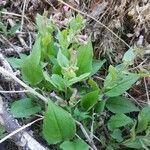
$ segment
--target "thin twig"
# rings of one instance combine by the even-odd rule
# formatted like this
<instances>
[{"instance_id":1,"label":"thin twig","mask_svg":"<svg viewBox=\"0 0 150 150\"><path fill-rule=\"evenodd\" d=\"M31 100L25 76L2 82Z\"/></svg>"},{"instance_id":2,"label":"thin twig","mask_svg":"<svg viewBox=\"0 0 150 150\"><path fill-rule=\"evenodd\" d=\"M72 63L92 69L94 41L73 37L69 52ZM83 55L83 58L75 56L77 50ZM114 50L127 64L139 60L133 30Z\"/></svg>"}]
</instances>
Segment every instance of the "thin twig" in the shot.
<instances>
[{"instance_id":1,"label":"thin twig","mask_svg":"<svg viewBox=\"0 0 150 150\"><path fill-rule=\"evenodd\" d=\"M108 27L98 20L90 15L75 8L62 0L58 0L59 2L67 6L73 10L89 18L90 18L95 21L103 27L105 28L117 38L121 41L129 48L131 48L129 44L128 44L121 38Z\"/></svg>"},{"instance_id":2,"label":"thin twig","mask_svg":"<svg viewBox=\"0 0 150 150\"><path fill-rule=\"evenodd\" d=\"M24 0L23 8L22 12L21 23L20 31L22 32L24 21L24 17L26 4L26 2L28 1Z\"/></svg>"},{"instance_id":3,"label":"thin twig","mask_svg":"<svg viewBox=\"0 0 150 150\"><path fill-rule=\"evenodd\" d=\"M28 90L16 91L2 91L4 90L0 91L0 93L8 94L7 93L9 94L16 93L25 93L30 92Z\"/></svg>"},{"instance_id":4,"label":"thin twig","mask_svg":"<svg viewBox=\"0 0 150 150\"><path fill-rule=\"evenodd\" d=\"M92 116L92 121L90 133L90 139L93 140L93 138L94 132L93 134L94 130L94 118L95 120L94 114L95 116L94 112L94 110Z\"/></svg>"},{"instance_id":5,"label":"thin twig","mask_svg":"<svg viewBox=\"0 0 150 150\"><path fill-rule=\"evenodd\" d=\"M142 107L136 99L127 92L124 93L129 96L133 101L134 99L135 104L136 102L138 106Z\"/></svg>"},{"instance_id":6,"label":"thin twig","mask_svg":"<svg viewBox=\"0 0 150 150\"><path fill-rule=\"evenodd\" d=\"M9 134L0 140L0 144L1 143L5 141L14 135L25 129L30 126L36 122L37 122L43 119L44 118L39 118L35 120L34 121L29 123L26 125L25 125L18 129Z\"/></svg>"},{"instance_id":7,"label":"thin twig","mask_svg":"<svg viewBox=\"0 0 150 150\"><path fill-rule=\"evenodd\" d=\"M80 128L87 140L87 141L91 146L94 150L98 150L97 149L90 137L86 131L81 123L76 120L75 121L76 123Z\"/></svg>"},{"instance_id":8,"label":"thin twig","mask_svg":"<svg viewBox=\"0 0 150 150\"><path fill-rule=\"evenodd\" d=\"M5 12L1 11L2 14L15 16L20 17L22 17L22 15L10 12Z\"/></svg>"},{"instance_id":9,"label":"thin twig","mask_svg":"<svg viewBox=\"0 0 150 150\"><path fill-rule=\"evenodd\" d=\"M149 106L150 104L150 100L149 93L146 81L145 76L144 79L144 83L146 92L147 98L147 102Z\"/></svg>"}]
</instances>

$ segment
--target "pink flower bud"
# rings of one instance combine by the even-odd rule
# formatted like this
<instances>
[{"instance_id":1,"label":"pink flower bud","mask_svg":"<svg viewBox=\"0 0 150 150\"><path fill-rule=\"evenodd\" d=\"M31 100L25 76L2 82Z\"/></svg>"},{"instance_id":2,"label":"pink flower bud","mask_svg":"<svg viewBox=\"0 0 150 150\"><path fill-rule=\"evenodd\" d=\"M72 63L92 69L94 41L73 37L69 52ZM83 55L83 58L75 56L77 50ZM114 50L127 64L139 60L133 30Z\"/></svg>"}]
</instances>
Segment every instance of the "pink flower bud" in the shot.
<instances>
[{"instance_id":1,"label":"pink flower bud","mask_svg":"<svg viewBox=\"0 0 150 150\"><path fill-rule=\"evenodd\" d=\"M63 8L65 12L68 12L69 11L69 7L65 5L64 4Z\"/></svg>"},{"instance_id":2,"label":"pink flower bud","mask_svg":"<svg viewBox=\"0 0 150 150\"><path fill-rule=\"evenodd\" d=\"M85 42L88 38L87 34L84 34L82 37L82 38Z\"/></svg>"}]
</instances>

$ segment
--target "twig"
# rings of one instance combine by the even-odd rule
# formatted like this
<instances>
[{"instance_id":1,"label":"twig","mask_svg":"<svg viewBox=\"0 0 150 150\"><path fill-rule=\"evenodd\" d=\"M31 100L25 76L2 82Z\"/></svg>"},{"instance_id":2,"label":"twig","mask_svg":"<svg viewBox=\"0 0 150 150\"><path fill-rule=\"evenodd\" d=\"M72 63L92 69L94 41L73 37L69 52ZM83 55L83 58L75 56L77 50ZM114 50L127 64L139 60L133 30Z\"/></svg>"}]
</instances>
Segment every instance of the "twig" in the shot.
<instances>
[{"instance_id":1,"label":"twig","mask_svg":"<svg viewBox=\"0 0 150 150\"><path fill-rule=\"evenodd\" d=\"M87 141L91 146L94 150L98 150L97 149L90 137L86 131L81 123L76 120L75 121L76 123L80 128L87 140Z\"/></svg>"},{"instance_id":2,"label":"twig","mask_svg":"<svg viewBox=\"0 0 150 150\"><path fill-rule=\"evenodd\" d=\"M25 93L30 92L28 90L16 91L2 91L4 90L1 91L0 89L0 93L8 94L6 93L10 94L15 93Z\"/></svg>"},{"instance_id":3,"label":"twig","mask_svg":"<svg viewBox=\"0 0 150 150\"><path fill-rule=\"evenodd\" d=\"M90 18L95 21L103 27L105 28L117 38L121 41L129 48L131 48L129 44L128 44L121 38L115 33L105 25L101 22L95 18L90 15L75 8L62 0L58 0L59 2L67 6L73 10L89 18Z\"/></svg>"},{"instance_id":4,"label":"twig","mask_svg":"<svg viewBox=\"0 0 150 150\"><path fill-rule=\"evenodd\" d=\"M10 12L5 12L1 11L2 14L15 16L20 17L22 17L22 15Z\"/></svg>"},{"instance_id":5,"label":"twig","mask_svg":"<svg viewBox=\"0 0 150 150\"><path fill-rule=\"evenodd\" d=\"M150 104L150 100L149 93L146 81L145 76L144 79L144 83L146 92L147 98L147 102L149 106Z\"/></svg>"},{"instance_id":6,"label":"twig","mask_svg":"<svg viewBox=\"0 0 150 150\"><path fill-rule=\"evenodd\" d=\"M141 106L137 100L127 92L124 93L129 96L132 100L135 100L133 101L139 105L137 106L140 106L141 108Z\"/></svg>"},{"instance_id":7,"label":"twig","mask_svg":"<svg viewBox=\"0 0 150 150\"><path fill-rule=\"evenodd\" d=\"M92 116L92 121L90 134L90 139L93 140L93 135L94 135L93 133L94 129L93 131L94 125L94 114L95 116L94 112L94 110Z\"/></svg>"},{"instance_id":8,"label":"twig","mask_svg":"<svg viewBox=\"0 0 150 150\"><path fill-rule=\"evenodd\" d=\"M26 4L26 0L24 0L23 8L22 13L21 17L22 15L21 20L21 24L20 31L22 32L24 21L24 17Z\"/></svg>"},{"instance_id":9,"label":"twig","mask_svg":"<svg viewBox=\"0 0 150 150\"><path fill-rule=\"evenodd\" d=\"M0 140L0 144L1 143L5 141L16 134L30 126L36 122L37 122L43 119L44 118L39 118L35 120L34 121L29 123L26 125L25 125L18 129L9 134Z\"/></svg>"}]
</instances>

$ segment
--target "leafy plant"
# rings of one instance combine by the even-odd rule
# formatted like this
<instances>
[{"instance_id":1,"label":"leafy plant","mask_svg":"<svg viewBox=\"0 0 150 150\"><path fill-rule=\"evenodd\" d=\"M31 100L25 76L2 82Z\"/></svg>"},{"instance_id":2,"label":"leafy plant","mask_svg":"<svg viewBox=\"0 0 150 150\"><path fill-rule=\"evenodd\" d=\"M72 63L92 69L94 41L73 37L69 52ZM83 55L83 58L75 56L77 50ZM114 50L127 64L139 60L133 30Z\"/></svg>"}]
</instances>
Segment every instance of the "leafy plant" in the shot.
<instances>
[{"instance_id":1,"label":"leafy plant","mask_svg":"<svg viewBox=\"0 0 150 150\"><path fill-rule=\"evenodd\" d=\"M126 52L123 58L123 63L116 66L110 65L108 69L108 75L104 78L104 82L97 82L93 77L102 67L106 60L99 60L93 59L93 49L91 37L81 40L82 34L82 30L84 26L84 20L82 16L78 15L70 18L63 28L61 28L54 23L52 19L47 19L45 14L42 16L38 14L36 18L36 21L38 33L30 55L20 55L20 58L8 58L9 62L16 68L21 70L22 79L33 88L40 89L39 91L48 98L48 104L43 105L42 103L33 103L33 100L31 96L27 95L28 98L14 102L11 107L11 111L15 117L28 117L36 113L41 113L44 117L42 128L42 135L48 144L60 144L60 148L64 150L70 150L81 149L85 150L89 149L88 143L91 147L92 146L91 142L95 143L92 140L98 139L100 146L105 149L116 149L124 147L138 148L150 146L147 140L149 136L149 118L147 117L149 113L149 107L144 108L142 111L132 102L128 99L122 96L122 94L131 88L134 83L140 78L141 74L134 72L129 72L129 68L133 63L136 56L133 49ZM80 129L76 127L76 122L81 122L86 133L81 133ZM83 139L89 135L96 134L97 138L92 137L90 142ZM133 119L131 114L129 114L135 112L138 114L138 118ZM108 141L102 131L105 127L104 133L107 130ZM141 140L141 136L146 139ZM122 134L126 131L127 135ZM147 133L144 136L143 132Z\"/></svg>"}]
</instances>

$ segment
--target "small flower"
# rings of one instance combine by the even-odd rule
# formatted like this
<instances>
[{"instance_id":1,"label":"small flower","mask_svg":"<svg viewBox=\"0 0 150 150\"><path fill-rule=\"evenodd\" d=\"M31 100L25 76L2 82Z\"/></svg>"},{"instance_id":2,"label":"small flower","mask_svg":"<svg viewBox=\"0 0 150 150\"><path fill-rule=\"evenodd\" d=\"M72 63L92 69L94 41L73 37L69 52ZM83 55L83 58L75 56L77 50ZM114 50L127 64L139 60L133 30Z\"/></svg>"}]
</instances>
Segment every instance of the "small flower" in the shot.
<instances>
[{"instance_id":1,"label":"small flower","mask_svg":"<svg viewBox=\"0 0 150 150\"><path fill-rule=\"evenodd\" d=\"M56 97L56 93L54 91L50 93L51 98L52 97Z\"/></svg>"},{"instance_id":2,"label":"small flower","mask_svg":"<svg viewBox=\"0 0 150 150\"><path fill-rule=\"evenodd\" d=\"M69 11L69 7L65 5L64 4L63 8L65 12L68 12Z\"/></svg>"},{"instance_id":3,"label":"small flower","mask_svg":"<svg viewBox=\"0 0 150 150\"><path fill-rule=\"evenodd\" d=\"M85 45L88 43L88 38L87 34L83 34L85 35L78 35L77 37L78 41L79 41Z\"/></svg>"},{"instance_id":4,"label":"small flower","mask_svg":"<svg viewBox=\"0 0 150 150\"><path fill-rule=\"evenodd\" d=\"M85 42L88 38L87 34L84 34L82 37L82 38Z\"/></svg>"}]
</instances>

